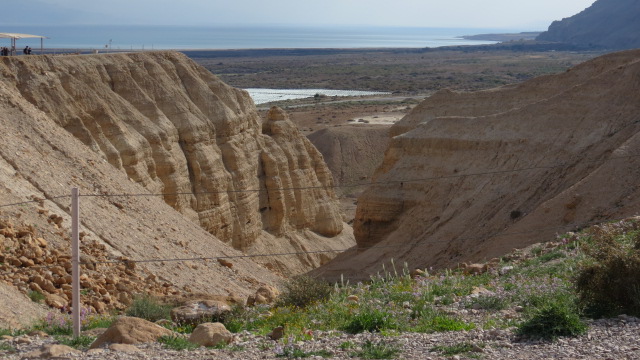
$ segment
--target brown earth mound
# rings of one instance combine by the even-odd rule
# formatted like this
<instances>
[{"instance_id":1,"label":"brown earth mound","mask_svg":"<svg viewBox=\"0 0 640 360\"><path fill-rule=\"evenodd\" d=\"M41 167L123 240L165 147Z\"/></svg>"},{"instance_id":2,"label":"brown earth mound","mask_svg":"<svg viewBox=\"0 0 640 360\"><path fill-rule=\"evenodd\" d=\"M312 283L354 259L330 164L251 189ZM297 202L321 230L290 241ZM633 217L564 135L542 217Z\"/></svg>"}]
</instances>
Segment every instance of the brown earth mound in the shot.
<instances>
[{"instance_id":1,"label":"brown earth mound","mask_svg":"<svg viewBox=\"0 0 640 360\"><path fill-rule=\"evenodd\" d=\"M464 261L477 262L503 254L513 249L552 238L555 234L593 223L635 214L640 208L640 189L637 182L640 172L640 51L628 51L601 57L578 66L563 74L538 78L522 84L483 92L461 94L444 91L426 100L393 128L390 134L395 135L374 178L374 184L359 198L354 231L360 249L342 255L318 271L328 277L336 277L343 273L353 277L364 277L381 269L382 264L394 257L396 263L420 268L454 266Z\"/></svg>"}]
</instances>

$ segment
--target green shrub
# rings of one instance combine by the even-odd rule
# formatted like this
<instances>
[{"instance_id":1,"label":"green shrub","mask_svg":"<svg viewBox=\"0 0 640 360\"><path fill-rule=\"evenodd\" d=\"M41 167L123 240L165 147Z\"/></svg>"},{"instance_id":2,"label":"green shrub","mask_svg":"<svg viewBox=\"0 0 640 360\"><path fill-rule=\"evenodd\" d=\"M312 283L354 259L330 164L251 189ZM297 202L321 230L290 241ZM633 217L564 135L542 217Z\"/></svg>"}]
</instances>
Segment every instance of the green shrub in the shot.
<instances>
[{"instance_id":1,"label":"green shrub","mask_svg":"<svg viewBox=\"0 0 640 360\"><path fill-rule=\"evenodd\" d=\"M42 303L45 299L45 295L38 291L29 291L28 296L31 300L32 301L38 303Z\"/></svg>"},{"instance_id":2,"label":"green shrub","mask_svg":"<svg viewBox=\"0 0 640 360\"><path fill-rule=\"evenodd\" d=\"M164 304L157 299L146 295L135 297L130 307L126 311L126 315L129 316L141 318L153 322L163 319L170 319L170 313L173 307L172 305Z\"/></svg>"},{"instance_id":3,"label":"green shrub","mask_svg":"<svg viewBox=\"0 0 640 360\"><path fill-rule=\"evenodd\" d=\"M84 350L88 349L93 342L97 337L92 336L80 335L80 336L76 338L67 336L59 336L55 338L60 344L72 347L76 349Z\"/></svg>"},{"instance_id":4,"label":"green shrub","mask_svg":"<svg viewBox=\"0 0 640 360\"><path fill-rule=\"evenodd\" d=\"M305 307L308 305L318 302L327 300L330 296L333 290L332 286L325 281L319 280L312 277L302 275L304 276L297 276L292 278L283 285L283 290L277 301L277 306L284 306Z\"/></svg>"},{"instance_id":5,"label":"green shrub","mask_svg":"<svg viewBox=\"0 0 640 360\"><path fill-rule=\"evenodd\" d=\"M421 318L415 328L415 331L421 333L428 333L439 332L471 330L476 327L473 323L466 323L460 320L445 314L433 314L435 315Z\"/></svg>"},{"instance_id":6,"label":"green shrub","mask_svg":"<svg viewBox=\"0 0 640 360\"><path fill-rule=\"evenodd\" d=\"M554 340L558 337L563 336L576 336L586 332L587 326L581 320L574 306L563 303L553 303L545 306L533 313L530 318L518 326L517 333L520 335L530 337L537 337L549 340Z\"/></svg>"},{"instance_id":7,"label":"green shrub","mask_svg":"<svg viewBox=\"0 0 640 360\"><path fill-rule=\"evenodd\" d=\"M584 247L584 251L588 258L581 266L576 277L575 282L580 304L588 315L596 317L617 315L623 313L631 315L640 316L640 267L640 231L625 236L605 233L598 234L592 243Z\"/></svg>"},{"instance_id":8,"label":"green shrub","mask_svg":"<svg viewBox=\"0 0 640 360\"><path fill-rule=\"evenodd\" d=\"M378 332L389 329L397 329L398 326L392 314L390 314L380 309L365 307L351 317L343 328L343 330L351 334L355 334L367 331L370 332Z\"/></svg>"},{"instance_id":9,"label":"green shrub","mask_svg":"<svg viewBox=\"0 0 640 360\"><path fill-rule=\"evenodd\" d=\"M158 342L162 344L165 348L170 349L181 351L182 350L194 350L198 348L198 345L190 342L185 338L181 336L169 335L165 335L158 338Z\"/></svg>"}]
</instances>

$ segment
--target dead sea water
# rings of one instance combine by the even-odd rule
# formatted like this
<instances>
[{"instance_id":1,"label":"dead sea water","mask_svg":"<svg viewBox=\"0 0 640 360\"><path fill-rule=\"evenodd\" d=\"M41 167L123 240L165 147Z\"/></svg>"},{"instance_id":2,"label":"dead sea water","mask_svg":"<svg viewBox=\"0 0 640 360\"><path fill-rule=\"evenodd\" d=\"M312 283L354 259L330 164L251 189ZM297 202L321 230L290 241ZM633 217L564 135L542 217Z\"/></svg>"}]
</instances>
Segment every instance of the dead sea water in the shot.
<instances>
[{"instance_id":1,"label":"dead sea water","mask_svg":"<svg viewBox=\"0 0 640 360\"><path fill-rule=\"evenodd\" d=\"M48 37L45 41L45 48L88 49L104 49L110 47L115 50L190 49L250 49L283 48L412 48L435 47L455 45L474 45L496 43L491 41L466 40L460 37L491 31L504 32L513 30L446 28L359 27L294 27L290 26L268 27L215 27L193 26L79 26L39 25L37 26L11 26L4 31L40 35ZM19 47L30 46L34 48L40 48L40 39L22 39L17 42Z\"/></svg>"}]
</instances>

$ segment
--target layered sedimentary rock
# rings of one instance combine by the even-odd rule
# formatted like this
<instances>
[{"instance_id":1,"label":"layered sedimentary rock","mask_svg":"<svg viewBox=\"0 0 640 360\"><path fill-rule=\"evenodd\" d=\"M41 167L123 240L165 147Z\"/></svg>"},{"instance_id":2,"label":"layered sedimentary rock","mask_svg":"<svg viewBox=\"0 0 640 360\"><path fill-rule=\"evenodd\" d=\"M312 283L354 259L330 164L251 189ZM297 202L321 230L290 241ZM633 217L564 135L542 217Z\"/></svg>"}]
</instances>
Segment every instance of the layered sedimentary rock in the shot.
<instances>
[{"instance_id":1,"label":"layered sedimentary rock","mask_svg":"<svg viewBox=\"0 0 640 360\"><path fill-rule=\"evenodd\" d=\"M9 90L18 94L132 180L146 188L147 192L164 194L164 201L223 241L230 243L234 248L249 252L259 249L288 250L311 238L315 250L346 246L350 243L349 234L341 234L343 225L329 172L320 155L306 139L298 133L282 111L274 109L267 119L260 119L247 92L230 87L179 52L157 52L138 54L113 54L82 56L41 56L5 58L0 64L4 83ZM308 266L318 265L325 258L312 260Z\"/></svg>"},{"instance_id":2,"label":"layered sedimentary rock","mask_svg":"<svg viewBox=\"0 0 640 360\"><path fill-rule=\"evenodd\" d=\"M318 271L328 277L344 274L354 277L364 277L381 269L381 265L393 258L398 265L407 262L409 266L423 268L453 266L465 261L479 262L535 242L552 240L555 235L599 221L624 217L640 211L640 115L640 51L628 51L601 57L580 65L562 74L537 78L519 85L472 93L439 92L421 104L391 129L392 139L372 184L359 199L354 230L359 249L342 255Z\"/></svg>"},{"instance_id":3,"label":"layered sedimentary rock","mask_svg":"<svg viewBox=\"0 0 640 360\"><path fill-rule=\"evenodd\" d=\"M355 184L367 182L362 180L369 179L382 161L383 150L389 141L388 134L389 127L376 125L372 126L360 125L330 127L316 131L308 135L309 139L322 154L333 175L337 185L346 185L345 192L350 192L349 188Z\"/></svg>"},{"instance_id":4,"label":"layered sedimentary rock","mask_svg":"<svg viewBox=\"0 0 640 360\"><path fill-rule=\"evenodd\" d=\"M13 296L13 292L41 292L45 303L57 307L69 306L69 274L71 270L70 229L71 224L70 189L77 186L80 192L80 231L82 271L81 284L84 290L81 296L82 306L98 312L125 306L134 294L158 295L195 292L222 295L250 295L263 284L277 284L281 279L220 240L166 204L161 196L120 196L120 194L148 194L149 190L130 180L126 173L115 168L99 153L93 151L26 100L16 88L0 80L0 207L0 282L7 283L14 290L8 291L1 285L0 296ZM0 301L0 327L12 326L14 315L30 311L31 306ZM232 270L216 262L215 257L225 257L234 265ZM172 261L177 258L192 260ZM28 77L24 71L20 76Z\"/></svg>"}]
</instances>

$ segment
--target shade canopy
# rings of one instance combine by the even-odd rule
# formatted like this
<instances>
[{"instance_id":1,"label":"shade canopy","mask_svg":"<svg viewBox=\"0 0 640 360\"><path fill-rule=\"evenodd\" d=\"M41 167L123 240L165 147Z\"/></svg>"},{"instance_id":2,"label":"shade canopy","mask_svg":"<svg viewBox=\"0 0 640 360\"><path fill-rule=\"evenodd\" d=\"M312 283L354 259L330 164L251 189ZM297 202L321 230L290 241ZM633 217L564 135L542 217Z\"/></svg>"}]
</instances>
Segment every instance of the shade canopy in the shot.
<instances>
[{"instance_id":1,"label":"shade canopy","mask_svg":"<svg viewBox=\"0 0 640 360\"><path fill-rule=\"evenodd\" d=\"M33 38L39 38L43 39L48 37L37 35L28 34L14 33L0 33L0 38L10 38L14 39Z\"/></svg>"},{"instance_id":2,"label":"shade canopy","mask_svg":"<svg viewBox=\"0 0 640 360\"><path fill-rule=\"evenodd\" d=\"M14 55L16 52L16 42L18 39L33 38L39 38L41 43L40 50L41 55L44 51L43 46L43 40L48 37L37 35L17 33L0 33L0 38L7 38L11 39L11 55Z\"/></svg>"}]
</instances>

